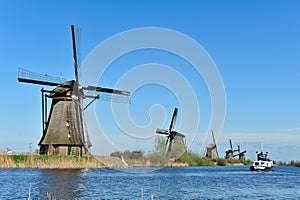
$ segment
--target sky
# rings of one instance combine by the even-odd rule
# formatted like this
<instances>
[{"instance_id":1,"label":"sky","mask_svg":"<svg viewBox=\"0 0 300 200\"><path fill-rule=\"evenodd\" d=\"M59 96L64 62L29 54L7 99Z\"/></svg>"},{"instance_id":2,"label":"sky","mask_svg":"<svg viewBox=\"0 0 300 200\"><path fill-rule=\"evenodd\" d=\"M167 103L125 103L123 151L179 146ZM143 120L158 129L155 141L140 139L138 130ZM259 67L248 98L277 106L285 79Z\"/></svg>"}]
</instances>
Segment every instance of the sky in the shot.
<instances>
[{"instance_id":1,"label":"sky","mask_svg":"<svg viewBox=\"0 0 300 200\"><path fill-rule=\"evenodd\" d=\"M17 81L19 67L34 72L65 77L68 81L74 78L70 24L81 28L80 48L82 84L94 80L93 84L111 88L130 90L132 94L130 104L123 104L98 101L86 110L87 127L93 144L92 153L99 155L108 155L113 151L142 150L146 153L152 150L156 128L168 129L174 107L180 108L175 129L185 134L189 151L201 154L206 143L212 141L211 130L217 137L218 150L221 157L225 157L225 150L229 149L229 138L235 147L239 144L241 148L247 150L246 158L255 159L255 151L260 150L262 141L264 150L270 152L270 157L276 160L300 160L300 37L300 1L291 1L147 1L11 1L0 0L0 71L2 90L0 123L1 131L0 150L11 149L18 152L28 152L30 143L35 150L41 137L41 85L24 84ZM196 45L190 49L189 43Z\"/></svg>"}]
</instances>

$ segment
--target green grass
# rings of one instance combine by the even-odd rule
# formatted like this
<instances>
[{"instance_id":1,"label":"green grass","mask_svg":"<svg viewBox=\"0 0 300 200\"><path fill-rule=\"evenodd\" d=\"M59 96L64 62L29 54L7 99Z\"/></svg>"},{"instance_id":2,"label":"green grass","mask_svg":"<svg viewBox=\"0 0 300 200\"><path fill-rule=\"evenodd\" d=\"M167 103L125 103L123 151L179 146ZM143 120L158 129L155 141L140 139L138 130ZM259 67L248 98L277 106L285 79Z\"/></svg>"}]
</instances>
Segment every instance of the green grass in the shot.
<instances>
[{"instance_id":1,"label":"green grass","mask_svg":"<svg viewBox=\"0 0 300 200\"><path fill-rule=\"evenodd\" d=\"M28 159L28 155L12 155L10 156L12 160L13 160L15 164L18 164L26 162Z\"/></svg>"},{"instance_id":2,"label":"green grass","mask_svg":"<svg viewBox=\"0 0 300 200\"><path fill-rule=\"evenodd\" d=\"M223 158L218 158L216 159L217 165L222 166L226 166L227 164L227 159Z\"/></svg>"},{"instance_id":3,"label":"green grass","mask_svg":"<svg viewBox=\"0 0 300 200\"><path fill-rule=\"evenodd\" d=\"M81 157L81 160L80 159L78 156L70 156L54 155L35 155L34 158L34 160L39 161L69 161L73 160L75 161L87 160L87 157Z\"/></svg>"},{"instance_id":4,"label":"green grass","mask_svg":"<svg viewBox=\"0 0 300 200\"><path fill-rule=\"evenodd\" d=\"M211 160L205 157L199 157L199 155L191 152L186 152L178 159L175 161L180 162L186 163L190 166L213 166L214 164L215 163Z\"/></svg>"},{"instance_id":5,"label":"green grass","mask_svg":"<svg viewBox=\"0 0 300 200\"><path fill-rule=\"evenodd\" d=\"M252 160L248 159L244 161L243 164L246 165L251 165L252 164Z\"/></svg>"}]
</instances>

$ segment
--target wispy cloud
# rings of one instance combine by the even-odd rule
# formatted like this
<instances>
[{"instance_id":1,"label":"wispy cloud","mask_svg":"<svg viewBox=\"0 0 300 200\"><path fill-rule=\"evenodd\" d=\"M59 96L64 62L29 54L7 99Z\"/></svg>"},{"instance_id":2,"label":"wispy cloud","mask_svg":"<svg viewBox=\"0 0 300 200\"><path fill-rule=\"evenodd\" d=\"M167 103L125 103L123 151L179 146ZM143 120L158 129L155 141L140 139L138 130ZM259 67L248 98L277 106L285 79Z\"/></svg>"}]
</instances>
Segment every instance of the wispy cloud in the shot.
<instances>
[{"instance_id":1,"label":"wispy cloud","mask_svg":"<svg viewBox=\"0 0 300 200\"><path fill-rule=\"evenodd\" d=\"M300 133L300 127L295 127L297 128L280 128L275 131L284 132L295 132L293 131L298 132Z\"/></svg>"}]
</instances>

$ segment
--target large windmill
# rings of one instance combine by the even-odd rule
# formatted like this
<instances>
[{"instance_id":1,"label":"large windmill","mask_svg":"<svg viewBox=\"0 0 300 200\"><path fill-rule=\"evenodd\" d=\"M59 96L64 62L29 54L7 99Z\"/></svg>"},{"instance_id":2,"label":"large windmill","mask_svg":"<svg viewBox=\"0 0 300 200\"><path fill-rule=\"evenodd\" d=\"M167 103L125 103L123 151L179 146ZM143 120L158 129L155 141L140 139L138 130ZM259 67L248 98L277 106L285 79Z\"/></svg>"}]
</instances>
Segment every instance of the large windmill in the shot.
<instances>
[{"instance_id":1,"label":"large windmill","mask_svg":"<svg viewBox=\"0 0 300 200\"><path fill-rule=\"evenodd\" d=\"M79 81L78 72L78 66L76 46L75 29L73 24L71 27L72 34L73 54L74 64L75 80L68 81L64 82L62 78L41 74L31 72L23 69L19 69L18 80L22 82L30 83L47 86L55 86L54 90L46 90L42 89L42 96L43 134L39 143L40 149L40 154L81 155L87 154L92 145L89 138L84 115L84 109L97 99L106 100L115 100L119 102L129 102L130 92L95 86L81 86ZM49 115L47 117L47 98L52 98L52 103ZM92 99L86 107L83 107L83 99L87 98L91 98ZM88 95L88 91L93 95Z\"/></svg>"},{"instance_id":2,"label":"large windmill","mask_svg":"<svg viewBox=\"0 0 300 200\"><path fill-rule=\"evenodd\" d=\"M174 111L172 118L171 123L169 127L169 130L161 129L157 129L156 132L157 134L161 134L166 135L167 139L166 144L166 150L167 154L171 157L174 157L179 156L186 151L185 136L183 134L173 130L176 121L178 110L179 109L175 108Z\"/></svg>"}]
</instances>

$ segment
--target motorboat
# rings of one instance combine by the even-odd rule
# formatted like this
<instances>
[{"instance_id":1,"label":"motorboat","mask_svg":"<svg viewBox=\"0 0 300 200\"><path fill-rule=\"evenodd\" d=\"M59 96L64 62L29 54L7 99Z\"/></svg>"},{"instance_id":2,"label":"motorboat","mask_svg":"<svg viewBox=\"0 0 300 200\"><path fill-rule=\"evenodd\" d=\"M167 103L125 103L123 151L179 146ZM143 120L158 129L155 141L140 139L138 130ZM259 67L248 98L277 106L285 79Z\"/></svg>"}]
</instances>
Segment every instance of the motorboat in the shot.
<instances>
[{"instance_id":1,"label":"motorboat","mask_svg":"<svg viewBox=\"0 0 300 200\"><path fill-rule=\"evenodd\" d=\"M273 160L270 160L268 157L268 152L264 153L263 151L259 152L256 152L257 156L257 160L253 161L252 166L250 166L250 170L253 171L271 171L273 167Z\"/></svg>"}]
</instances>

